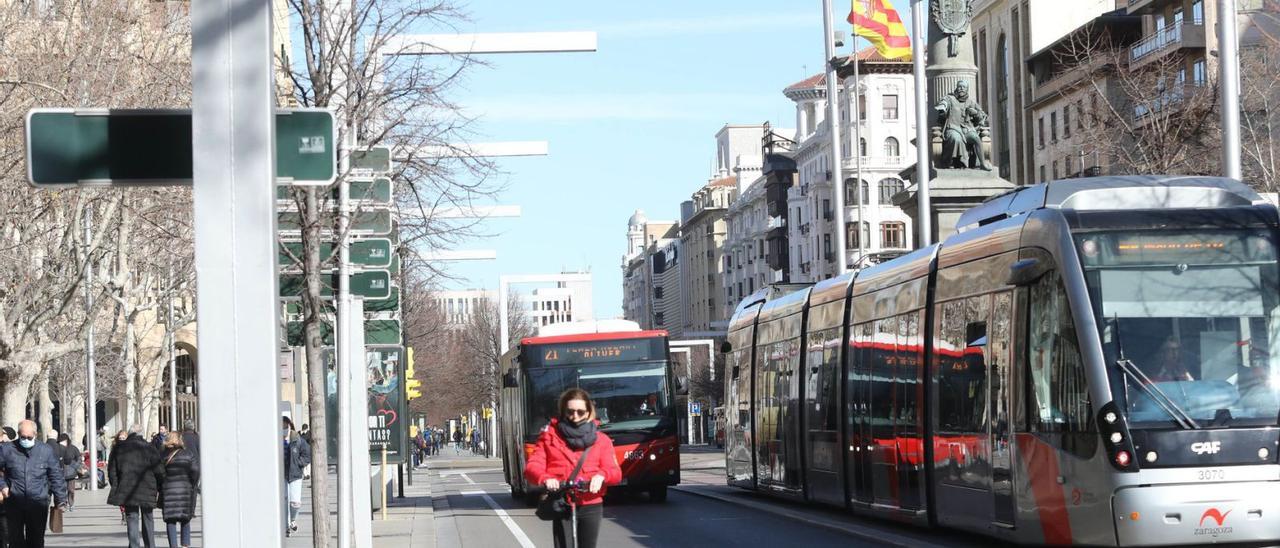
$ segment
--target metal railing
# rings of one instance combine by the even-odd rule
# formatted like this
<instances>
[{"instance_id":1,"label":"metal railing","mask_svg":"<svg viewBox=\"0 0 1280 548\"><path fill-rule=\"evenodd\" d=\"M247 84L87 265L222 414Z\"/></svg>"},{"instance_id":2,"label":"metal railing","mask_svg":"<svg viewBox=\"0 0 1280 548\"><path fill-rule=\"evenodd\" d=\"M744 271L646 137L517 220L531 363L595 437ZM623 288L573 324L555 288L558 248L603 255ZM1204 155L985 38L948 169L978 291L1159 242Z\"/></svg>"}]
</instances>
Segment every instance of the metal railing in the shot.
<instances>
[{"instance_id":1,"label":"metal railing","mask_svg":"<svg viewBox=\"0 0 1280 548\"><path fill-rule=\"evenodd\" d=\"M1146 37L1131 47L1131 61L1136 61L1162 50L1171 45L1182 42L1184 26L1203 26L1203 20L1195 20L1188 22L1183 22L1165 27Z\"/></svg>"}]
</instances>

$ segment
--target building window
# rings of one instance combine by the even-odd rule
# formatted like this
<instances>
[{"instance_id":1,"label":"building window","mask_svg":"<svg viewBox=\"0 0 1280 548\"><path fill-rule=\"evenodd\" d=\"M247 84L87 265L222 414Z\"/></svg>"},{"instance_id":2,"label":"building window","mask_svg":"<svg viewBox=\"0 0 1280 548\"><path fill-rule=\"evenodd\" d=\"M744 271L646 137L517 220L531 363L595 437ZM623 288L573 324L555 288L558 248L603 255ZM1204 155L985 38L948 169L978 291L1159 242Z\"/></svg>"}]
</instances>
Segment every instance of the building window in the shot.
<instances>
[{"instance_id":1,"label":"building window","mask_svg":"<svg viewBox=\"0 0 1280 548\"><path fill-rule=\"evenodd\" d=\"M823 243L824 253L826 256L830 256L832 252L831 241L831 234L823 234Z\"/></svg>"},{"instance_id":2,"label":"building window","mask_svg":"<svg viewBox=\"0 0 1280 548\"><path fill-rule=\"evenodd\" d=\"M1042 164L1039 168L1039 176L1040 182L1046 182L1047 178L1046 177L1046 167Z\"/></svg>"},{"instance_id":3,"label":"building window","mask_svg":"<svg viewBox=\"0 0 1280 548\"><path fill-rule=\"evenodd\" d=\"M1001 177L1008 179L1010 175L1011 167L1010 134L1009 87L1013 85L1010 76L1007 42L1005 35L1001 34L998 38L995 63L997 67L996 88L996 97L997 103L994 114L995 118L994 127L1000 173Z\"/></svg>"},{"instance_id":4,"label":"building window","mask_svg":"<svg viewBox=\"0 0 1280 548\"><path fill-rule=\"evenodd\" d=\"M655 315L655 326L664 326L664 312L657 312Z\"/></svg>"},{"instance_id":5,"label":"building window","mask_svg":"<svg viewBox=\"0 0 1280 548\"><path fill-rule=\"evenodd\" d=\"M1096 127L1099 121L1098 108L1098 95L1094 94L1090 94L1090 124Z\"/></svg>"},{"instance_id":6,"label":"building window","mask_svg":"<svg viewBox=\"0 0 1280 548\"><path fill-rule=\"evenodd\" d=\"M1051 141L1055 143L1058 141L1058 130L1057 115L1056 111L1050 113L1050 133Z\"/></svg>"},{"instance_id":7,"label":"building window","mask_svg":"<svg viewBox=\"0 0 1280 548\"><path fill-rule=\"evenodd\" d=\"M1072 107L1068 104L1063 107L1063 134L1064 138L1069 138L1071 133L1071 113L1070 108Z\"/></svg>"},{"instance_id":8,"label":"building window","mask_svg":"<svg viewBox=\"0 0 1280 548\"><path fill-rule=\"evenodd\" d=\"M1207 75L1205 61L1203 58L1194 62L1192 66L1193 82L1195 86L1204 86L1207 82Z\"/></svg>"},{"instance_id":9,"label":"building window","mask_svg":"<svg viewBox=\"0 0 1280 548\"><path fill-rule=\"evenodd\" d=\"M896 95L883 95L883 120L898 120L899 116L899 97Z\"/></svg>"},{"instance_id":10,"label":"building window","mask_svg":"<svg viewBox=\"0 0 1280 548\"><path fill-rule=\"evenodd\" d=\"M853 222L848 222L846 225L846 244L849 249L857 249L861 247L859 237L859 235L855 229L857 223ZM862 231L863 241L869 240L869 223L863 222Z\"/></svg>"},{"instance_id":11,"label":"building window","mask_svg":"<svg viewBox=\"0 0 1280 548\"><path fill-rule=\"evenodd\" d=\"M1070 155L1064 157L1064 165L1065 175L1068 177L1072 177L1074 172L1073 171L1073 163L1072 159Z\"/></svg>"},{"instance_id":12,"label":"building window","mask_svg":"<svg viewBox=\"0 0 1280 548\"><path fill-rule=\"evenodd\" d=\"M1173 26L1179 26L1183 23L1184 19L1184 9L1180 6L1174 10L1173 15Z\"/></svg>"},{"instance_id":13,"label":"building window","mask_svg":"<svg viewBox=\"0 0 1280 548\"><path fill-rule=\"evenodd\" d=\"M898 249L906 248L905 237L905 224L900 222L886 222L881 224L881 243L883 248Z\"/></svg>"},{"instance_id":14,"label":"building window","mask_svg":"<svg viewBox=\"0 0 1280 548\"><path fill-rule=\"evenodd\" d=\"M1043 117L1038 119L1038 127L1037 129L1039 146L1042 148L1046 145L1045 134L1045 121Z\"/></svg>"},{"instance_id":15,"label":"building window","mask_svg":"<svg viewBox=\"0 0 1280 548\"><path fill-rule=\"evenodd\" d=\"M866 98L865 94L859 93L858 96L858 120L866 120L867 105Z\"/></svg>"},{"instance_id":16,"label":"building window","mask_svg":"<svg viewBox=\"0 0 1280 548\"><path fill-rule=\"evenodd\" d=\"M1078 130L1083 130L1085 126L1084 125L1084 115L1083 100L1077 100L1076 105L1076 124Z\"/></svg>"},{"instance_id":17,"label":"building window","mask_svg":"<svg viewBox=\"0 0 1280 548\"><path fill-rule=\"evenodd\" d=\"M896 178L891 177L883 179L879 182L880 204L888 204L892 203L892 197L902 191L905 187L904 182Z\"/></svg>"},{"instance_id":18,"label":"building window","mask_svg":"<svg viewBox=\"0 0 1280 548\"><path fill-rule=\"evenodd\" d=\"M832 216L832 211L829 199L823 199L823 216L824 220L831 220Z\"/></svg>"},{"instance_id":19,"label":"building window","mask_svg":"<svg viewBox=\"0 0 1280 548\"><path fill-rule=\"evenodd\" d=\"M654 288L654 295L655 299L662 299L664 296L664 289L661 285Z\"/></svg>"},{"instance_id":20,"label":"building window","mask_svg":"<svg viewBox=\"0 0 1280 548\"><path fill-rule=\"evenodd\" d=\"M1060 179L1059 163L1056 159L1052 163L1052 176L1054 180Z\"/></svg>"},{"instance_id":21,"label":"building window","mask_svg":"<svg viewBox=\"0 0 1280 548\"><path fill-rule=\"evenodd\" d=\"M890 137L885 140L884 149L885 156L891 158L895 158L899 156L900 150L899 143L897 139L893 137Z\"/></svg>"},{"instance_id":22,"label":"building window","mask_svg":"<svg viewBox=\"0 0 1280 548\"><path fill-rule=\"evenodd\" d=\"M765 244L764 240L757 240L758 246L758 254L757 259L765 259Z\"/></svg>"},{"instance_id":23,"label":"building window","mask_svg":"<svg viewBox=\"0 0 1280 548\"><path fill-rule=\"evenodd\" d=\"M865 138L860 138L859 149L859 155L863 157L867 157L867 142Z\"/></svg>"},{"instance_id":24,"label":"building window","mask_svg":"<svg viewBox=\"0 0 1280 548\"><path fill-rule=\"evenodd\" d=\"M1192 9L1191 9L1193 21L1196 24L1203 24L1204 20L1204 11L1203 0L1195 0L1192 4Z\"/></svg>"}]
</instances>

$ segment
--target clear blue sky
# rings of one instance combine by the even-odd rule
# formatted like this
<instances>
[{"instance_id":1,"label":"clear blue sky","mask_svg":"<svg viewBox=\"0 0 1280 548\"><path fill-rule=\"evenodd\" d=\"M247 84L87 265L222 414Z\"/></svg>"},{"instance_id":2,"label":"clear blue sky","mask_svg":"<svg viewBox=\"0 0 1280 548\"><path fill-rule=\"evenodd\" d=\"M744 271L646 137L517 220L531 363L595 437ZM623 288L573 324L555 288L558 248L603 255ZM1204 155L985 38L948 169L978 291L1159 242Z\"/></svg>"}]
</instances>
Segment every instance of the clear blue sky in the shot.
<instances>
[{"instance_id":1,"label":"clear blue sky","mask_svg":"<svg viewBox=\"0 0 1280 548\"><path fill-rule=\"evenodd\" d=\"M622 282L620 260L625 251L627 220L635 209L643 209L650 220L679 220L679 204L706 182L715 150L714 135L724 124L772 122L776 127L794 127L794 105L781 94L782 88L820 70L823 58L821 1L786 2L759 0L655 0L647 2L564 0L544 2L475 0L466 5L472 20L461 25L462 32L598 31L599 52L587 53L490 56L488 66L473 70L455 99L480 118L478 141L548 140L550 156L500 160L509 187L496 203L523 206L522 218L485 221L494 238L463 243L459 249L497 249L498 261L454 264L449 270L466 280L451 284L451 288L497 288L499 274L543 274L584 268L593 272L595 313L600 319L621 316ZM838 22L848 13L848 2L836 0ZM900 12L907 19L910 4L896 0Z\"/></svg>"}]
</instances>

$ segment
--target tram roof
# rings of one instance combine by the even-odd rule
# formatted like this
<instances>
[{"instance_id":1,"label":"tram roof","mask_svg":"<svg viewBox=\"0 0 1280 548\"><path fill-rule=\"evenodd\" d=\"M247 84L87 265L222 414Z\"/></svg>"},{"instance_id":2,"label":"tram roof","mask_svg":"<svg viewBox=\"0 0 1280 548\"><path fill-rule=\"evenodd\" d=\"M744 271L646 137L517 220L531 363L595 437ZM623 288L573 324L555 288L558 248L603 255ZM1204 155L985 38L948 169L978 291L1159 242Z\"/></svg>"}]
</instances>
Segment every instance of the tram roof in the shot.
<instances>
[{"instance_id":1,"label":"tram roof","mask_svg":"<svg viewBox=\"0 0 1280 548\"><path fill-rule=\"evenodd\" d=\"M860 272L855 282L853 292L855 296L869 293L923 277L928 275L933 261L939 248L939 244L934 244L928 247L921 248L899 258L871 267Z\"/></svg>"},{"instance_id":2,"label":"tram roof","mask_svg":"<svg viewBox=\"0 0 1280 548\"><path fill-rule=\"evenodd\" d=\"M1018 188L989 199L983 204L966 211L957 222L957 231L960 232L1043 208L1086 210L1122 210L1180 208L1208 208L1242 206L1264 203L1263 199L1257 192L1238 180L1220 177L1152 175L1128 175L1070 179L1053 181Z\"/></svg>"},{"instance_id":3,"label":"tram roof","mask_svg":"<svg viewBox=\"0 0 1280 548\"><path fill-rule=\"evenodd\" d=\"M760 316L759 320L761 323L786 317L803 311L809 297L811 287L804 287L803 289L780 296L766 303L760 312Z\"/></svg>"},{"instance_id":4,"label":"tram roof","mask_svg":"<svg viewBox=\"0 0 1280 548\"><path fill-rule=\"evenodd\" d=\"M854 280L856 274L853 272L847 272L836 277L824 280L815 284L811 292L810 305L814 306L847 299L850 285Z\"/></svg>"}]
</instances>

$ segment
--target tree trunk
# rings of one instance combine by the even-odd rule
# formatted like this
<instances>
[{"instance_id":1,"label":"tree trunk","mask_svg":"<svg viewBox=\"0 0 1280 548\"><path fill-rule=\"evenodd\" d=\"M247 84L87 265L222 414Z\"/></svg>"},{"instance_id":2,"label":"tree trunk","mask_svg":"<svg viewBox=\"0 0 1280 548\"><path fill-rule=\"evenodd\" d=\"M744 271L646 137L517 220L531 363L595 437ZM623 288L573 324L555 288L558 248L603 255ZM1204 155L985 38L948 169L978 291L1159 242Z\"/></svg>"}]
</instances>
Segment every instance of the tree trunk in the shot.
<instances>
[{"instance_id":1,"label":"tree trunk","mask_svg":"<svg viewBox=\"0 0 1280 548\"><path fill-rule=\"evenodd\" d=\"M49 391L49 378L47 371L39 375L37 382L37 391L39 407L38 414L38 424L42 433L47 437L50 432L56 429L52 419L52 401Z\"/></svg>"},{"instance_id":2,"label":"tree trunk","mask_svg":"<svg viewBox=\"0 0 1280 548\"><path fill-rule=\"evenodd\" d=\"M22 420L26 418L26 407L30 394L31 381L36 377L39 368L33 364L9 362L7 367L0 367L6 370L5 385L4 389L0 391L3 397L3 404L0 408L0 424L15 427Z\"/></svg>"},{"instance_id":3,"label":"tree trunk","mask_svg":"<svg viewBox=\"0 0 1280 548\"><path fill-rule=\"evenodd\" d=\"M304 311L305 351L308 388L308 402L312 439L312 484L313 546L327 546L329 537L328 474L329 467L326 398L326 381L327 369L321 354L323 343L321 336L322 304L320 297L320 233L318 203L314 187L309 187L305 190L306 198L302 214L305 233L303 240L303 261L306 289L303 299Z\"/></svg>"}]
</instances>

